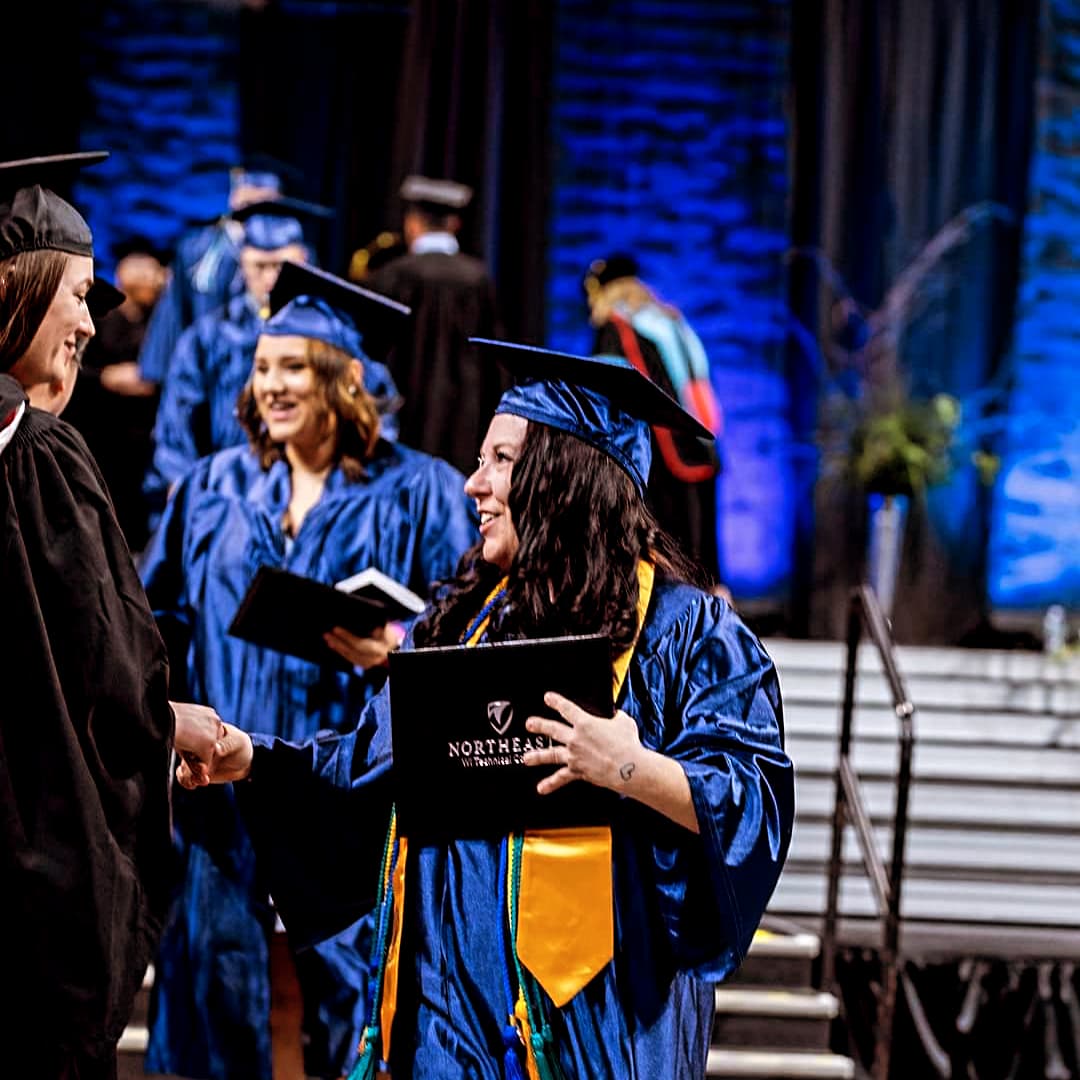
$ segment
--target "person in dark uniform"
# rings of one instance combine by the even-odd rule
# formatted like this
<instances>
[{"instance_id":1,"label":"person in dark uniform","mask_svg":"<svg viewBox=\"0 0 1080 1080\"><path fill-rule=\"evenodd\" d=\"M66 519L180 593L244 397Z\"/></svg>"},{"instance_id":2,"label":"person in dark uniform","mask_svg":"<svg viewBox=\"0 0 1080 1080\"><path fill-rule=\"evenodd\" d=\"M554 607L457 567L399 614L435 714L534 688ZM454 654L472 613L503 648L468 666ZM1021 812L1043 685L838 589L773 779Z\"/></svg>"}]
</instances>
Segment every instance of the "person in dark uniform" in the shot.
<instances>
[{"instance_id":1,"label":"person in dark uniform","mask_svg":"<svg viewBox=\"0 0 1080 1080\"><path fill-rule=\"evenodd\" d=\"M83 351L95 332L92 233L81 215L53 190L77 168L106 158L103 152L28 159L0 164L0 569L0 942L5 974L0 983L0 1038L3 1075L48 1080L115 1080L117 1045L158 939L176 873L170 828L169 783L172 744L207 761L223 728L211 708L169 703L167 656L100 473L81 435L58 416L70 399Z\"/></svg>"},{"instance_id":2,"label":"person in dark uniform","mask_svg":"<svg viewBox=\"0 0 1080 1080\"><path fill-rule=\"evenodd\" d=\"M592 353L624 357L677 400L718 437L722 430L722 415L710 381L708 359L698 336L678 309L662 300L640 277L637 261L629 255L617 255L592 261L583 279L591 324L595 329ZM691 439L669 430L653 427L653 463L648 485L648 500L661 523L720 585L721 580L717 486L721 460L714 443Z\"/></svg>"},{"instance_id":3,"label":"person in dark uniform","mask_svg":"<svg viewBox=\"0 0 1080 1080\"><path fill-rule=\"evenodd\" d=\"M411 307L413 314L411 325L387 361L404 403L399 415L401 440L406 444L442 458L467 474L471 470L490 415L508 383L503 373L482 364L468 338L498 336L500 329L495 288L484 262L460 251L457 235L473 193L468 186L451 181L409 175L399 190L405 205L402 232L409 252L387 263L365 280L365 285Z\"/></svg>"}]
</instances>

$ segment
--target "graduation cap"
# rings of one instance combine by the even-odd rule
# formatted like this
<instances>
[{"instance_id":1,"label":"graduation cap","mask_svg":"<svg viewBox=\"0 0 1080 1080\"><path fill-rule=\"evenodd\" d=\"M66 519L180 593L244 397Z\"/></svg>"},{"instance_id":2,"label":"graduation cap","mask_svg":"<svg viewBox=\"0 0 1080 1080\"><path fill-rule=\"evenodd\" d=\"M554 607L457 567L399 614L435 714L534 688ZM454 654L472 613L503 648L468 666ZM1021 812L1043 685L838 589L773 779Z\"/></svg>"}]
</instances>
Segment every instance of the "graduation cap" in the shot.
<instances>
[{"instance_id":1,"label":"graduation cap","mask_svg":"<svg viewBox=\"0 0 1080 1080\"><path fill-rule=\"evenodd\" d=\"M22 252L37 250L55 250L92 258L93 251L91 230L85 220L71 204L55 193L54 187L66 187L81 168L99 163L108 157L108 151L63 154L22 159L0 163L0 259L5 259Z\"/></svg>"},{"instance_id":2,"label":"graduation cap","mask_svg":"<svg viewBox=\"0 0 1080 1080\"><path fill-rule=\"evenodd\" d=\"M408 175L399 189L399 196L406 202L439 214L446 214L461 211L469 205L473 196L473 190L467 185L450 180L429 178L417 175Z\"/></svg>"},{"instance_id":3,"label":"graduation cap","mask_svg":"<svg viewBox=\"0 0 1080 1080\"><path fill-rule=\"evenodd\" d=\"M96 322L103 316L120 305L127 295L110 282L100 277L95 277L86 297L87 306L92 319Z\"/></svg>"},{"instance_id":4,"label":"graduation cap","mask_svg":"<svg viewBox=\"0 0 1080 1080\"><path fill-rule=\"evenodd\" d=\"M250 203L232 213L231 217L243 225L243 244L263 251L272 251L294 244L305 244L304 220L331 218L334 214L330 208L303 200L283 196L279 198Z\"/></svg>"},{"instance_id":5,"label":"graduation cap","mask_svg":"<svg viewBox=\"0 0 1080 1080\"><path fill-rule=\"evenodd\" d=\"M260 332L272 336L297 336L324 341L357 358L373 357L389 346L412 311L409 307L373 291L361 287L315 267L286 261L270 294L271 317Z\"/></svg>"},{"instance_id":6,"label":"graduation cap","mask_svg":"<svg viewBox=\"0 0 1080 1080\"><path fill-rule=\"evenodd\" d=\"M117 241L110 245L110 253L115 264L127 257L133 255L145 255L155 259L164 266L169 264L173 254L166 248L157 244L149 238L140 234L136 234Z\"/></svg>"},{"instance_id":7,"label":"graduation cap","mask_svg":"<svg viewBox=\"0 0 1080 1080\"><path fill-rule=\"evenodd\" d=\"M513 414L566 431L611 457L630 475L639 491L645 492L651 461L651 425L677 430L710 441L715 436L675 400L623 358L603 355L584 357L521 344L478 338L469 339L485 356L498 361L518 380L502 397L494 412Z\"/></svg>"},{"instance_id":8,"label":"graduation cap","mask_svg":"<svg viewBox=\"0 0 1080 1080\"><path fill-rule=\"evenodd\" d=\"M253 152L243 156L242 161L229 170L231 190L245 187L271 190L283 194L285 190L299 186L303 179L303 174L298 168L268 154L260 152Z\"/></svg>"},{"instance_id":9,"label":"graduation cap","mask_svg":"<svg viewBox=\"0 0 1080 1080\"><path fill-rule=\"evenodd\" d=\"M592 298L601 287L615 280L638 277L640 271L638 262L633 256L626 254L614 254L604 258L598 258L591 262L583 278L583 286L588 297Z\"/></svg>"}]
</instances>

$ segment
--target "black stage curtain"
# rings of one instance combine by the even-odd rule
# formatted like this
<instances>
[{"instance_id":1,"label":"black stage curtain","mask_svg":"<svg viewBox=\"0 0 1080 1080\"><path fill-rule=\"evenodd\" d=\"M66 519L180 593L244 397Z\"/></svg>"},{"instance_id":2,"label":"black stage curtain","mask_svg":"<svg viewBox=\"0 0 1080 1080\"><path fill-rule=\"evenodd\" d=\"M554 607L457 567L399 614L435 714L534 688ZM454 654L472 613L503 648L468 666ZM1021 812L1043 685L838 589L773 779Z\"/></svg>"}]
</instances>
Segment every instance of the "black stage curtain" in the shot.
<instances>
[{"instance_id":1,"label":"black stage curtain","mask_svg":"<svg viewBox=\"0 0 1080 1080\"><path fill-rule=\"evenodd\" d=\"M544 244L550 171L549 112L555 5L539 0L415 0L411 3L367 3L360 0L279 0L242 14L242 132L245 149L268 152L304 169L307 196L335 206L339 217L322 244L326 268L343 274L352 252L384 229L400 228L399 183L410 171L457 179L477 189L461 236L463 250L486 259L494 275L508 335L538 344L543 336L545 271Z\"/></svg>"},{"instance_id":2,"label":"black stage curtain","mask_svg":"<svg viewBox=\"0 0 1080 1080\"><path fill-rule=\"evenodd\" d=\"M793 6L792 63L793 178L792 239L795 250L818 250L827 262L794 255L790 283L793 311L823 344L827 376L844 379L837 367L836 302L846 291L864 313L877 308L898 276L937 232L964 209L980 204L993 207L928 274L902 331L900 355L915 395L946 391L968 401L1001 379L1013 316L1034 112L1038 5L1016 0L956 0L944 5L918 0L802 0ZM988 630L985 579L988 493L968 467L911 511L893 621L898 641L942 644L977 643ZM820 638L842 638L847 592L861 574L866 543L864 497L843 481L824 478L816 486L814 520L803 523L798 560L808 604L793 606L793 631ZM792 352L793 398L817 400L818 377ZM801 408L794 420L802 436L816 423L813 410ZM831 264L842 283L830 282L821 267Z\"/></svg>"},{"instance_id":3,"label":"black stage curtain","mask_svg":"<svg viewBox=\"0 0 1080 1080\"><path fill-rule=\"evenodd\" d=\"M4 7L3 34L5 45L4 75L12 97L0 120L0 161L78 151L86 148L79 146L79 135L91 105L82 55L85 35L98 27L104 0L59 0L48 4L16 3ZM61 190L61 194L70 196L70 190Z\"/></svg>"}]
</instances>

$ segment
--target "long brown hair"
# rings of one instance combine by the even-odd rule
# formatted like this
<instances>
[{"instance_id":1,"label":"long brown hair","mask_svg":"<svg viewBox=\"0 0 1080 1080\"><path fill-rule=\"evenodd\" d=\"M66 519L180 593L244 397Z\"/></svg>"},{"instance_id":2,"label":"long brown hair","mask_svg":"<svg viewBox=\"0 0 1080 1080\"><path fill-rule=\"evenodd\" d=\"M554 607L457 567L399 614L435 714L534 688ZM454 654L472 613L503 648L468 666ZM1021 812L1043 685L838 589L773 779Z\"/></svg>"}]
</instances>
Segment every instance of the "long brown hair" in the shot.
<instances>
[{"instance_id":1,"label":"long brown hair","mask_svg":"<svg viewBox=\"0 0 1080 1080\"><path fill-rule=\"evenodd\" d=\"M323 341L305 338L305 359L311 365L328 412L336 416L338 424L335 460L349 480L359 479L364 473L364 465L371 457L379 437L380 423L375 400L361 385L353 381L348 369L354 357L344 351ZM271 441L265 424L260 417L250 377L238 399L238 418L263 469L269 469L272 464L284 458L284 444Z\"/></svg>"},{"instance_id":2,"label":"long brown hair","mask_svg":"<svg viewBox=\"0 0 1080 1080\"><path fill-rule=\"evenodd\" d=\"M628 475L609 456L569 434L540 423L530 422L512 476L507 504L520 542L509 571L506 593L492 613L489 641L606 632L617 650L632 643L637 627L638 561L649 558L664 577L707 586L706 576L659 525ZM458 576L435 589L433 604L413 633L417 645L456 643L469 620L474 617L503 572L481 559L481 544L464 556Z\"/></svg>"},{"instance_id":3,"label":"long brown hair","mask_svg":"<svg viewBox=\"0 0 1080 1080\"><path fill-rule=\"evenodd\" d=\"M8 371L27 351L59 288L70 256L63 252L49 249L42 249L19 253L0 262L0 371Z\"/></svg>"}]
</instances>

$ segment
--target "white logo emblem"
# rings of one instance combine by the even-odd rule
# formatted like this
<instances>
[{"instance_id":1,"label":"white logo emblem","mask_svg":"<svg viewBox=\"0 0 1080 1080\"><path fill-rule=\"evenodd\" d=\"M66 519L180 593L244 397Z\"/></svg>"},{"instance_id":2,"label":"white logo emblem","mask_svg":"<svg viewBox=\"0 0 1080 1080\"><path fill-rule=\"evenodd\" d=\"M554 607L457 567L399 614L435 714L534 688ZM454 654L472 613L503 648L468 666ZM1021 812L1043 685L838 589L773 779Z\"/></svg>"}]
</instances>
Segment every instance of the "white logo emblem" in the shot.
<instances>
[{"instance_id":1,"label":"white logo emblem","mask_svg":"<svg viewBox=\"0 0 1080 1080\"><path fill-rule=\"evenodd\" d=\"M490 724L497 734L501 735L506 732L513 720L512 704L508 701L492 701L487 704L487 713Z\"/></svg>"}]
</instances>

